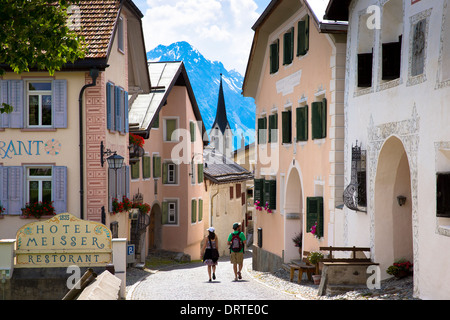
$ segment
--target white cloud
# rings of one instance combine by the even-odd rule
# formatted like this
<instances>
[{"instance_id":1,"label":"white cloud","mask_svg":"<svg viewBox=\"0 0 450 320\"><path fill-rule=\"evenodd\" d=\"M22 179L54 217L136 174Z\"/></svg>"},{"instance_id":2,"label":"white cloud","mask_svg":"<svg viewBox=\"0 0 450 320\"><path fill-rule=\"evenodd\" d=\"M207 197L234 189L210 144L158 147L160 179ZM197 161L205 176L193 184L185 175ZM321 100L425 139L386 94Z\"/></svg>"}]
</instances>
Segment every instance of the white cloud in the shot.
<instances>
[{"instance_id":1,"label":"white cloud","mask_svg":"<svg viewBox=\"0 0 450 320\"><path fill-rule=\"evenodd\" d=\"M179 41L187 41L197 49L208 59L215 61L221 61L227 69L235 69L244 75L254 33L251 27L261 14L257 12L258 7L255 0L147 0L147 8L144 12L143 25L147 51L160 44L167 45Z\"/></svg>"}]
</instances>

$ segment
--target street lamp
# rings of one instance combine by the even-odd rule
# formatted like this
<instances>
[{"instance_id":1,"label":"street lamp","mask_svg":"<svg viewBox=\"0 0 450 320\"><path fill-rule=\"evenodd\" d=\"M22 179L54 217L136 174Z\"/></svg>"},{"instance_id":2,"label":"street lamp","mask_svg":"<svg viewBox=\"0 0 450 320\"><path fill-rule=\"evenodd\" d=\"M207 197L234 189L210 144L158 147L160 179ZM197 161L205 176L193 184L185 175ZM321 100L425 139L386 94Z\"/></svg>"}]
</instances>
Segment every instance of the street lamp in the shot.
<instances>
[{"instance_id":1,"label":"street lamp","mask_svg":"<svg viewBox=\"0 0 450 320\"><path fill-rule=\"evenodd\" d=\"M106 160L108 163L109 167L116 170L121 168L123 165L124 158L119 155L118 156L116 151L112 151L108 149L105 150L104 144L103 146L103 141L101 141L100 150L101 165L103 168L104 161L105 163L104 156L109 156Z\"/></svg>"},{"instance_id":2,"label":"street lamp","mask_svg":"<svg viewBox=\"0 0 450 320\"><path fill-rule=\"evenodd\" d=\"M123 165L124 159L123 157L114 153L114 154L110 156L106 159L108 164L109 168L116 170L120 169Z\"/></svg>"}]
</instances>

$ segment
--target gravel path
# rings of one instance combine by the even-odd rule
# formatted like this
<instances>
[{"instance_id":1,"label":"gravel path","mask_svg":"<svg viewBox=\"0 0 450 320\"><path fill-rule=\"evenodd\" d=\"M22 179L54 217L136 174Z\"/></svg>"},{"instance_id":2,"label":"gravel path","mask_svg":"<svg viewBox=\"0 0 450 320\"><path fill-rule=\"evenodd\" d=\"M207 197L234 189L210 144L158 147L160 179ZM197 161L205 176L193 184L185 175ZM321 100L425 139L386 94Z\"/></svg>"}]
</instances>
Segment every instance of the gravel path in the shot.
<instances>
[{"instance_id":1,"label":"gravel path","mask_svg":"<svg viewBox=\"0 0 450 320\"><path fill-rule=\"evenodd\" d=\"M400 280L390 279L381 282L381 289L377 290L366 289L348 292L342 295L330 296L317 296L318 285L314 285L312 281L304 279L301 284L289 281L289 272L283 268L274 273L253 271L251 261L251 253L247 253L244 260L243 279L235 283L231 264L228 258L220 258L216 273L217 279L208 283L207 267L200 262L194 262L185 264L157 265L149 269L128 268L127 273L127 300L195 300L199 299L222 300L293 300L297 299L308 300L416 300L413 296L413 280L412 276Z\"/></svg>"}]
</instances>

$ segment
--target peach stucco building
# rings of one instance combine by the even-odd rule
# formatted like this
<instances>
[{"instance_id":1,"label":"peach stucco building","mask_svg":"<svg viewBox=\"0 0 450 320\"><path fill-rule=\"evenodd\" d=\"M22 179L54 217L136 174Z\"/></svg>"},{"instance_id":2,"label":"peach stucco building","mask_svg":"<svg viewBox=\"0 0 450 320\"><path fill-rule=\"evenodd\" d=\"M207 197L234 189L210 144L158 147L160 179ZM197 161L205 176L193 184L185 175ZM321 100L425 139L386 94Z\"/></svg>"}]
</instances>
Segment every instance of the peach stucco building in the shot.
<instances>
[{"instance_id":1,"label":"peach stucco building","mask_svg":"<svg viewBox=\"0 0 450 320\"><path fill-rule=\"evenodd\" d=\"M56 213L68 212L79 218L101 222L108 226L115 220L120 222L113 236L128 237L129 228L127 215L110 215L112 196L129 194L128 163L128 95L132 95L134 91L146 92L150 91L150 80L145 68L146 61L141 22L142 14L132 1L109 0L93 2L81 0L79 4L81 29L87 43L88 52L85 58L66 65L52 76L45 72L35 70L19 75L9 71L0 80L2 102L13 104L14 112L0 116L0 203L6 209L0 221L0 238L15 238L16 230L31 221L21 215L21 210L27 202L42 201L53 201ZM107 163L101 164L100 144L125 158L122 169L117 170L118 180L113 179ZM111 186L111 181L119 181L120 185Z\"/></svg>"},{"instance_id":2,"label":"peach stucco building","mask_svg":"<svg viewBox=\"0 0 450 320\"><path fill-rule=\"evenodd\" d=\"M145 257L149 249L158 249L189 254L192 259L200 259L200 244L208 224L208 216L203 208L208 206L208 200L204 199L203 162L203 137L207 137L206 132L184 64L180 62L150 62L148 68L153 87L150 93L138 95L130 104L129 124L131 133L144 137L144 155L132 164L131 173L131 196L140 193L143 197L143 201L151 206L149 225L142 244L141 259Z\"/></svg>"},{"instance_id":3,"label":"peach stucco building","mask_svg":"<svg viewBox=\"0 0 450 320\"><path fill-rule=\"evenodd\" d=\"M256 108L256 159L254 197L261 208L254 215L255 248L253 252L253 267L258 270L275 270L283 263L299 258L299 252L291 239L301 232L303 236L303 250L312 251L333 242L333 218L335 207L342 205L343 177L344 120L343 116L346 39L346 25L322 20L327 1L272 0L252 28L255 32L243 87L243 95L255 98ZM310 231L315 222L320 238L316 238Z\"/></svg>"}]
</instances>

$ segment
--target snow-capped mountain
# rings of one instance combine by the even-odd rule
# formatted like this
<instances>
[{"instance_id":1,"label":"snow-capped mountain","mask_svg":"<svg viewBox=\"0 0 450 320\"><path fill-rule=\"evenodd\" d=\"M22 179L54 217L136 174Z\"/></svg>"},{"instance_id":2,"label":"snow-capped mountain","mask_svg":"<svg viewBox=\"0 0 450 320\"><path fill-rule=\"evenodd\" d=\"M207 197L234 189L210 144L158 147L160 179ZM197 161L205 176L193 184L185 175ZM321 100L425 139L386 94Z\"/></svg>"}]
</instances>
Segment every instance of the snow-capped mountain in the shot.
<instances>
[{"instance_id":1,"label":"snow-capped mountain","mask_svg":"<svg viewBox=\"0 0 450 320\"><path fill-rule=\"evenodd\" d=\"M241 133L245 135L246 144L254 142L255 118L255 106L253 98L243 97L241 93L244 78L241 74L234 70L226 70L222 63L218 61L211 61L207 59L196 49L187 42L183 41L174 43L168 46L160 45L147 53L147 58L149 62L163 61L183 61L189 77L208 134L215 119L217 106L220 77L221 72L222 74L223 87L228 120L235 133L234 144L235 148L240 146L241 138Z\"/></svg>"}]
</instances>

